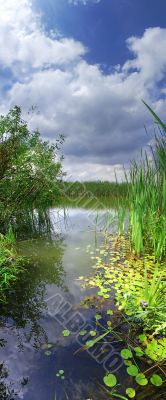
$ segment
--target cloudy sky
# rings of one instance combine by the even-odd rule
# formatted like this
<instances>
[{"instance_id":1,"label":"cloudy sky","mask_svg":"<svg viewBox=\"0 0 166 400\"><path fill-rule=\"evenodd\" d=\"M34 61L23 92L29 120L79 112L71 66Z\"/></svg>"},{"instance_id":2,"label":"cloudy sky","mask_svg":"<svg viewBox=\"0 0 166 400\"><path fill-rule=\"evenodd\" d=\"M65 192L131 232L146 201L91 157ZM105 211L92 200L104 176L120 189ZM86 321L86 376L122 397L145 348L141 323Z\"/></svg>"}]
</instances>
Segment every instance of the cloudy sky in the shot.
<instances>
[{"instance_id":1,"label":"cloudy sky","mask_svg":"<svg viewBox=\"0 0 166 400\"><path fill-rule=\"evenodd\" d=\"M153 129L151 117L141 101L142 98L151 105L160 116L165 119L166 107L166 0L20 0L0 0L0 114L6 113L14 104L20 105L25 113L34 104L40 112L33 115L29 121L31 127L38 128L44 138L54 141L58 133L63 133L66 137L63 152L65 156L64 166L72 180L103 179L114 180L114 168L121 178L123 165L127 166L130 160L137 156L142 148L147 146ZM144 125L150 131L148 136L145 131Z\"/></svg>"}]
</instances>

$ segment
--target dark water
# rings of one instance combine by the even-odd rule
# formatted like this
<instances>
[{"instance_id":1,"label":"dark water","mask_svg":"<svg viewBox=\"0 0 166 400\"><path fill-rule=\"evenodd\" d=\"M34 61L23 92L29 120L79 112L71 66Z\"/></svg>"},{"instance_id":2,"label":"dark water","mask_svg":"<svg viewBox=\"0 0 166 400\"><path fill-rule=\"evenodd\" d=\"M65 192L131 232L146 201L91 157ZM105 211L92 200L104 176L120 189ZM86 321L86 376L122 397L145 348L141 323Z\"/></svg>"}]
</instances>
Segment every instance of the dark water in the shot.
<instances>
[{"instance_id":1,"label":"dark water","mask_svg":"<svg viewBox=\"0 0 166 400\"><path fill-rule=\"evenodd\" d=\"M76 334L86 326L87 332L95 325L95 312L92 307L88 310L80 309L79 304L84 297L93 294L94 290L82 289L80 281L76 279L81 275L87 276L92 272L94 262L87 251L87 245L92 253L103 242L104 238L101 228L107 228L114 213L109 214L109 219L105 211L91 212L81 209L69 209L67 213L54 208L50 213L54 228L51 236L27 239L18 243L18 248L21 254L27 255L31 260L31 264L24 278L16 284L10 293L8 306L3 306L1 311L0 330L0 360L1 365L0 374L2 379L0 389L2 393L0 399L49 400L63 400L67 399L80 400L94 399L92 400L104 399L105 395L100 385L105 372L104 362L108 357L97 359L86 351L82 352L78 350L84 342L84 338ZM61 332L68 328L71 332L68 337L64 337ZM64 370L64 379L56 376L59 370ZM107 349L106 356L111 350ZM2 381L6 388L2 386Z\"/></svg>"}]
</instances>

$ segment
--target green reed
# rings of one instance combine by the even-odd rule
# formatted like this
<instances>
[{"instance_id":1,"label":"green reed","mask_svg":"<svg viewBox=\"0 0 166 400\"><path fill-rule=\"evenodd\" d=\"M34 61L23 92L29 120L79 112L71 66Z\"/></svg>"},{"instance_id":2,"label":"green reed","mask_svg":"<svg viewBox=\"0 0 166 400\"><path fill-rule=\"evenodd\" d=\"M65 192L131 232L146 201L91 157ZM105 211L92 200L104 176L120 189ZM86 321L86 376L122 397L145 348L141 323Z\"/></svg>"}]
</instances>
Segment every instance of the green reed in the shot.
<instances>
[{"instance_id":1,"label":"green reed","mask_svg":"<svg viewBox=\"0 0 166 400\"><path fill-rule=\"evenodd\" d=\"M148 105L146 105L155 119L157 126L157 132L155 135L154 142L149 156L146 151L143 155L142 153L140 164L134 161L131 166L129 173L129 177L130 187L128 192L128 196L130 212L130 223L131 241L135 251L138 254L148 251L152 251L156 259L160 259L165 256L166 244L166 126Z\"/></svg>"}]
</instances>

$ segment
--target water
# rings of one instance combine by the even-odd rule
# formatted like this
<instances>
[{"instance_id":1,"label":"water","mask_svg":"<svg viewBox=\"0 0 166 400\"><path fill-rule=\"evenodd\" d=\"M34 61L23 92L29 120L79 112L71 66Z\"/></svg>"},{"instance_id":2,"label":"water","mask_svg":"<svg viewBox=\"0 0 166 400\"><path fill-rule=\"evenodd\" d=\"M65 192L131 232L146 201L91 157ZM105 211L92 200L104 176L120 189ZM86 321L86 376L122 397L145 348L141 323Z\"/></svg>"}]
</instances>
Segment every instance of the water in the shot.
<instances>
[{"instance_id":1,"label":"water","mask_svg":"<svg viewBox=\"0 0 166 400\"><path fill-rule=\"evenodd\" d=\"M33 266L29 266L28 272L15 287L10 295L9 306L2 306L0 326L0 353L1 367L0 374L5 376L3 381L7 389L4 388L4 398L1 393L1 399L32 400L61 400L70 399L75 400L104 399L105 395L100 386L105 371L102 363L97 362L88 352L78 352L80 345L78 341L82 337L77 337L71 325L66 321L71 318L74 322L78 317L80 326L87 324L94 326L95 309L91 308L87 310L80 309L79 304L84 297L95 294L95 290L81 288L81 283L77 278L81 275L86 276L93 272L94 261L86 251L88 245L91 252L103 242L104 238L102 227L110 224L105 211L94 212L82 209L71 209L66 212L56 209L50 210L51 219L54 226L54 232L51 236L30 238L18 242L18 249L20 253L26 255L32 260ZM63 304L63 309L55 319L55 311L59 303ZM67 338L62 335L62 331L70 327L72 332ZM55 375L60 370L64 370L64 379ZM5 389L9 396L5 395ZM115 216L113 210L111 215Z\"/></svg>"}]
</instances>

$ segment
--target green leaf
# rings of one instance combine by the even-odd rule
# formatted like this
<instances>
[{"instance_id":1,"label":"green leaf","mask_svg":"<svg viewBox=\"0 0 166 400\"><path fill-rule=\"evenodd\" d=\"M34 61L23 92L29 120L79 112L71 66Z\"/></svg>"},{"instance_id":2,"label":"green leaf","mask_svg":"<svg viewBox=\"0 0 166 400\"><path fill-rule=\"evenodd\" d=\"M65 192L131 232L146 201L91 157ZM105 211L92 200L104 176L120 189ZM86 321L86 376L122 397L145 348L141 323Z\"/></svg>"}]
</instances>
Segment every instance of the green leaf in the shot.
<instances>
[{"instance_id":1,"label":"green leaf","mask_svg":"<svg viewBox=\"0 0 166 400\"><path fill-rule=\"evenodd\" d=\"M59 370L59 374L62 375L64 374L64 370Z\"/></svg>"},{"instance_id":2,"label":"green leaf","mask_svg":"<svg viewBox=\"0 0 166 400\"><path fill-rule=\"evenodd\" d=\"M141 348L142 347L135 347L134 350L136 352L136 356L140 357L144 355L144 353Z\"/></svg>"},{"instance_id":3,"label":"green leaf","mask_svg":"<svg viewBox=\"0 0 166 400\"><path fill-rule=\"evenodd\" d=\"M148 384L148 380L147 379L143 373L139 373L136 377L136 381L139 385L144 386Z\"/></svg>"},{"instance_id":4,"label":"green leaf","mask_svg":"<svg viewBox=\"0 0 166 400\"><path fill-rule=\"evenodd\" d=\"M151 383L155 386L161 386L163 382L161 377L157 374L153 374L151 378L150 379Z\"/></svg>"},{"instance_id":5,"label":"green leaf","mask_svg":"<svg viewBox=\"0 0 166 400\"><path fill-rule=\"evenodd\" d=\"M70 331L66 329L67 330L64 330L63 329L62 334L64 337L68 337L69 336L71 332Z\"/></svg>"},{"instance_id":6,"label":"green leaf","mask_svg":"<svg viewBox=\"0 0 166 400\"><path fill-rule=\"evenodd\" d=\"M82 336L86 335L87 331L88 330L83 330L79 332L79 335Z\"/></svg>"},{"instance_id":7,"label":"green leaf","mask_svg":"<svg viewBox=\"0 0 166 400\"><path fill-rule=\"evenodd\" d=\"M145 334L140 334L138 337L141 342L142 342L146 341L147 337Z\"/></svg>"},{"instance_id":8,"label":"green leaf","mask_svg":"<svg viewBox=\"0 0 166 400\"><path fill-rule=\"evenodd\" d=\"M127 366L128 366L132 365L132 361L130 360L124 360L124 364Z\"/></svg>"},{"instance_id":9,"label":"green leaf","mask_svg":"<svg viewBox=\"0 0 166 400\"><path fill-rule=\"evenodd\" d=\"M122 352L120 353L122 357L122 358L127 359L128 359L133 357L132 352L128 349L126 348L120 351Z\"/></svg>"},{"instance_id":10,"label":"green leaf","mask_svg":"<svg viewBox=\"0 0 166 400\"><path fill-rule=\"evenodd\" d=\"M96 331L92 330L89 332L91 334L89 335L93 337L96 336L97 332L96 334Z\"/></svg>"},{"instance_id":11,"label":"green leaf","mask_svg":"<svg viewBox=\"0 0 166 400\"><path fill-rule=\"evenodd\" d=\"M136 393L134 389L129 387L129 388L126 389L126 393L129 397L130 398L134 398Z\"/></svg>"},{"instance_id":12,"label":"green leaf","mask_svg":"<svg viewBox=\"0 0 166 400\"><path fill-rule=\"evenodd\" d=\"M113 311L111 310L107 310L107 315L113 315Z\"/></svg>"},{"instance_id":13,"label":"green leaf","mask_svg":"<svg viewBox=\"0 0 166 400\"><path fill-rule=\"evenodd\" d=\"M97 321L101 319L102 318L100 314L96 314L95 318L96 320Z\"/></svg>"},{"instance_id":14,"label":"green leaf","mask_svg":"<svg viewBox=\"0 0 166 400\"><path fill-rule=\"evenodd\" d=\"M110 374L106 375L103 379L103 380L106 386L112 387L116 385L117 381L116 376L113 374Z\"/></svg>"},{"instance_id":15,"label":"green leaf","mask_svg":"<svg viewBox=\"0 0 166 400\"><path fill-rule=\"evenodd\" d=\"M137 367L133 364L127 368L127 373L131 376L137 376L139 372Z\"/></svg>"},{"instance_id":16,"label":"green leaf","mask_svg":"<svg viewBox=\"0 0 166 400\"><path fill-rule=\"evenodd\" d=\"M87 348L89 348L93 346L94 344L94 340L88 340L86 343Z\"/></svg>"}]
</instances>

